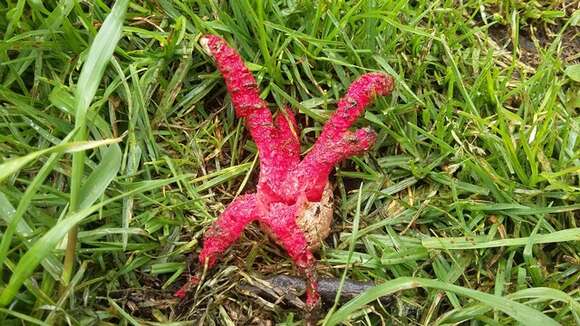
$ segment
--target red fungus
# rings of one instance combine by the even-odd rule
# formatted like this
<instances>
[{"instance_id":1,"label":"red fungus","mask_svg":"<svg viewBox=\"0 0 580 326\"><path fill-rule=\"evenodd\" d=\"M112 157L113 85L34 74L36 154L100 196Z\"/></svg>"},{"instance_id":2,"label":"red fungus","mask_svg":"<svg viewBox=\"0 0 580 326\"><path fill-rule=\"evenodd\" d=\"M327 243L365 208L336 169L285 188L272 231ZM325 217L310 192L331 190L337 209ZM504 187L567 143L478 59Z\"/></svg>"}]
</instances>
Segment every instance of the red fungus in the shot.
<instances>
[{"instance_id":1,"label":"red fungus","mask_svg":"<svg viewBox=\"0 0 580 326\"><path fill-rule=\"evenodd\" d=\"M232 202L205 234L203 248L199 256L199 263L212 267L219 255L238 239L248 223L257 221L276 238L277 242L285 249L295 264L307 277L307 307L313 309L319 301L315 271L315 259L311 252L303 230L296 224L296 218L302 214L309 203L320 201L332 167L342 160L367 151L375 141L376 135L370 128L359 129L353 132L348 130L376 95L387 95L393 90L393 79L384 73L367 73L352 83L346 94L340 101L336 110L325 125L320 136L309 153L300 162L300 146L297 134L298 127L293 113L288 109L273 120L266 102L259 97L259 91L255 80L237 52L218 36L206 35L200 41L207 53L215 59L218 68L224 79L238 118L246 118L247 127L258 148L260 163L259 181L256 193L242 196ZM191 282L175 294L183 298Z\"/></svg>"}]
</instances>

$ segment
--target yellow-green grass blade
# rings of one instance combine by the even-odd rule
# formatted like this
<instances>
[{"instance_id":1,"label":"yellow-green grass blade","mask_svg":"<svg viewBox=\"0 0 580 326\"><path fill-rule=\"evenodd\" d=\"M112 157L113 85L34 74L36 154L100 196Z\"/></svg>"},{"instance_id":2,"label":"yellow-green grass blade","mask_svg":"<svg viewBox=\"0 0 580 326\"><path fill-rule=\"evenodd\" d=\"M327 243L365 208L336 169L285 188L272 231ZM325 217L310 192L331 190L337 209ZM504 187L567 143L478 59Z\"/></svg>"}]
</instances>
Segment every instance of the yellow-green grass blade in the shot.
<instances>
[{"instance_id":1,"label":"yellow-green grass blade","mask_svg":"<svg viewBox=\"0 0 580 326\"><path fill-rule=\"evenodd\" d=\"M182 176L180 177L151 181L147 182L143 185L95 205L82 209L75 213L71 214L60 221L35 242L33 246L23 255L16 266L7 286L0 292L0 306L7 306L12 300L25 280L31 275L42 260L49 255L56 246L69 231L69 230L99 209L115 201L126 197L132 195L141 193L168 185L188 176Z\"/></svg>"},{"instance_id":2,"label":"yellow-green grass blade","mask_svg":"<svg viewBox=\"0 0 580 326\"><path fill-rule=\"evenodd\" d=\"M347 320L350 315L381 296L392 294L403 290L412 289L421 287L426 288L433 288L451 292L476 300L506 314L525 325L560 325L558 323L541 312L525 305L506 298L451 284L436 280L420 278L404 277L387 281L384 283L368 290L356 298L351 300L334 313L328 321L327 325L335 325Z\"/></svg>"}]
</instances>

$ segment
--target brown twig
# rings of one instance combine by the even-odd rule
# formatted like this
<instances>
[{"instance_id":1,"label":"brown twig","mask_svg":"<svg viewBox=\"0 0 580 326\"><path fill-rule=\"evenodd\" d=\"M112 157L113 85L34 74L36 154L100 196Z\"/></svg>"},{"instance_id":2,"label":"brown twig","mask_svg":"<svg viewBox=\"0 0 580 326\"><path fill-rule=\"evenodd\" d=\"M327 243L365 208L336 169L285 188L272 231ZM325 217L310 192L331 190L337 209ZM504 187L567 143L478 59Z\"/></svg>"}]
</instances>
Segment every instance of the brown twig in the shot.
<instances>
[{"instance_id":1,"label":"brown twig","mask_svg":"<svg viewBox=\"0 0 580 326\"><path fill-rule=\"evenodd\" d=\"M255 297L266 298L275 302L294 306L301 309L304 308L304 304L298 297L306 291L306 283L304 279L298 277L283 275L279 275L263 280L255 280L241 284L239 287L240 292L246 295ZM362 282L346 279L340 293L339 302L345 302L356 297L376 285L371 282ZM323 302L329 304L333 304L340 287L340 278L320 278L318 291ZM392 300L392 296L386 296L379 299L383 304L389 304Z\"/></svg>"}]
</instances>

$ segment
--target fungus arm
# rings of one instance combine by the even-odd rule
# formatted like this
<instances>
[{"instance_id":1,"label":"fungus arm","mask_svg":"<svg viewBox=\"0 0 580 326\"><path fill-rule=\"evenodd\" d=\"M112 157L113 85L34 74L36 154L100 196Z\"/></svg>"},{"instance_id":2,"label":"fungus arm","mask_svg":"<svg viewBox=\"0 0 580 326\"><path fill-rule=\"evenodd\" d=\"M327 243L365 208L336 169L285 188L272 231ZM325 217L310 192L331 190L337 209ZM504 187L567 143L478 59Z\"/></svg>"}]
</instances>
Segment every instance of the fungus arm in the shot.
<instances>
[{"instance_id":1,"label":"fungus arm","mask_svg":"<svg viewBox=\"0 0 580 326\"><path fill-rule=\"evenodd\" d=\"M240 196L228 206L213 225L207 230L204 236L203 248L199 256L199 261L202 266L207 260L208 268L212 267L215 263L219 255L232 245L239 237L245 228L247 224L257 219L260 215L255 194Z\"/></svg>"},{"instance_id":2,"label":"fungus arm","mask_svg":"<svg viewBox=\"0 0 580 326\"><path fill-rule=\"evenodd\" d=\"M206 52L215 59L218 69L223 77L237 116L241 118L247 118L248 128L261 153L265 154L269 152L271 145L269 141L274 130L271 113L267 107L267 103L260 98L256 81L236 50L232 48L220 37L213 35L205 35L200 41Z\"/></svg>"},{"instance_id":3,"label":"fungus arm","mask_svg":"<svg viewBox=\"0 0 580 326\"><path fill-rule=\"evenodd\" d=\"M316 260L309 249L307 241L302 230L296 223L296 217L299 213L298 210L303 202L299 202L290 206L280 203L273 204L269 214L260 218L259 221L264 224L270 229L276 238L286 251L295 264L306 277L307 281L306 302L309 309L311 310L315 308L319 302L320 298L317 289L318 288L315 267Z\"/></svg>"},{"instance_id":4,"label":"fungus arm","mask_svg":"<svg viewBox=\"0 0 580 326\"><path fill-rule=\"evenodd\" d=\"M358 129L354 132L346 131L339 140L328 142L324 149L316 152L311 151L302 161L292 175L298 181L309 201L319 201L321 197L325 187L328 182L328 177L333 167L339 162L349 157L362 154L366 151L374 144L376 137L376 133L369 128Z\"/></svg>"},{"instance_id":5,"label":"fungus arm","mask_svg":"<svg viewBox=\"0 0 580 326\"><path fill-rule=\"evenodd\" d=\"M303 185L304 190L309 200L316 201L320 199L332 167L345 158L362 153L370 148L376 139L375 133L369 129L360 129L353 133L347 130L364 111L376 95L387 95L393 90L393 81L390 76L380 73L369 73L362 76L352 83L346 94L339 102L338 107L324 126L321 134L311 150L293 173L292 177L297 178L299 183Z\"/></svg>"},{"instance_id":6,"label":"fungus arm","mask_svg":"<svg viewBox=\"0 0 580 326\"><path fill-rule=\"evenodd\" d=\"M272 115L265 101L260 98L259 90L252 74L246 66L238 52L227 44L223 38L213 35L205 35L200 41L207 53L215 59L218 69L223 77L237 116L247 119L247 127L259 150L261 170L269 172L264 175L264 181L277 180L283 180L286 176L288 169L292 162L294 168L299 158L294 159L294 154L299 146L294 138L290 138L288 124L278 119L275 127L272 119ZM290 123L296 125L292 116Z\"/></svg>"},{"instance_id":7,"label":"fungus arm","mask_svg":"<svg viewBox=\"0 0 580 326\"><path fill-rule=\"evenodd\" d=\"M288 168L294 168L298 163L300 159L300 146L298 133L299 131L295 116L290 108L286 107L283 113L282 112L277 115L275 119L276 135L276 141L279 145L280 150L282 150L284 155L284 159Z\"/></svg>"},{"instance_id":8,"label":"fungus arm","mask_svg":"<svg viewBox=\"0 0 580 326\"><path fill-rule=\"evenodd\" d=\"M388 95L392 90L394 84L391 76L381 73L368 73L363 75L353 82L349 87L346 94L340 99L337 110L332 115L323 128L323 130L318 140L314 146L314 150L332 140L337 141L342 138L342 134L348 130L351 126L360 116L364 112L365 108L371 104L373 100L377 95L384 96Z\"/></svg>"}]
</instances>

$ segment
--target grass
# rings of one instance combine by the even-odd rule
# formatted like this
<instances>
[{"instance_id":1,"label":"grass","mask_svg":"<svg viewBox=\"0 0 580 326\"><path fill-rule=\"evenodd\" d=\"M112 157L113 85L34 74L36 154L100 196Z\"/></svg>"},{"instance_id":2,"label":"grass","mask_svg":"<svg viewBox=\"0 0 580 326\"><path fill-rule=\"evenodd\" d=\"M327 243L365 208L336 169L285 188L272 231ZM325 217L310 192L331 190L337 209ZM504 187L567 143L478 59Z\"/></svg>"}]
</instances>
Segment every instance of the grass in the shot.
<instances>
[{"instance_id":1,"label":"grass","mask_svg":"<svg viewBox=\"0 0 580 326\"><path fill-rule=\"evenodd\" d=\"M273 111L287 104L299 111L303 152L309 148L341 94L358 75L371 70L391 73L398 83L392 96L378 100L359 123L372 126L380 135L372 152L345 162L333 174L336 201L333 232L320 252L319 274L375 282L377 286L347 303L324 308L323 324L517 324L580 324L579 184L580 80L579 9L574 2L456 1L164 1L3 1L0 14L0 324L145 325L198 323L212 325L260 323L300 324L304 314L292 307L246 296L236 287L240 282L281 274L297 274L286 255L253 225L185 303L177 301L171 293L183 283L206 228L236 195L253 190L257 170L256 149L240 120L236 119L220 75L196 42L202 33L218 33L238 48L251 67ZM387 306L375 299L386 294L393 297Z\"/></svg>"}]
</instances>

